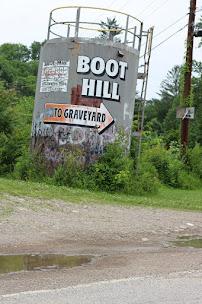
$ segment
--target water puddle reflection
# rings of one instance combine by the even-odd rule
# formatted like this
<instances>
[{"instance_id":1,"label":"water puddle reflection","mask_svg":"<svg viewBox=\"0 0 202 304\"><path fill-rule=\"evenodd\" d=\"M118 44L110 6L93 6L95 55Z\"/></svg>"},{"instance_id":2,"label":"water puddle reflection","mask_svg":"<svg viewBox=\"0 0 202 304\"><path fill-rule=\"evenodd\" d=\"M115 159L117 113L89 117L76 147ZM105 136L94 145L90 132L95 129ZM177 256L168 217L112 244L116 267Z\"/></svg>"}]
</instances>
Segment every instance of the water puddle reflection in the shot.
<instances>
[{"instance_id":1,"label":"water puddle reflection","mask_svg":"<svg viewBox=\"0 0 202 304\"><path fill-rule=\"evenodd\" d=\"M55 269L70 268L83 265L89 263L93 257L87 256L70 256L51 254L33 255L35 254L26 254L24 255L0 255L0 273L7 273L23 271L46 270Z\"/></svg>"},{"instance_id":2,"label":"water puddle reflection","mask_svg":"<svg viewBox=\"0 0 202 304\"><path fill-rule=\"evenodd\" d=\"M181 236L183 237L179 237L177 241L172 242L175 246L180 247L189 247L198 248L202 248L202 238L198 237L188 236Z\"/></svg>"}]
</instances>

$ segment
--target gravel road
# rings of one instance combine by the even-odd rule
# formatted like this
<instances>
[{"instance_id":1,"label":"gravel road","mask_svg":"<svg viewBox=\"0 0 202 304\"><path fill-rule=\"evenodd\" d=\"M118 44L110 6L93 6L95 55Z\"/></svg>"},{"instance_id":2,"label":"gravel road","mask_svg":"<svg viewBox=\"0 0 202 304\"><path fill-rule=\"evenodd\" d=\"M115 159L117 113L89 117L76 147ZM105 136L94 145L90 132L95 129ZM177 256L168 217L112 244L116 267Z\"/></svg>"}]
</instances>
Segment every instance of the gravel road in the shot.
<instances>
[{"instance_id":1,"label":"gravel road","mask_svg":"<svg viewBox=\"0 0 202 304\"><path fill-rule=\"evenodd\" d=\"M177 272L202 271L202 249L190 248L179 248L174 246L172 242L181 236L202 236L202 213L187 212L149 208L86 204L74 204L61 201L37 199L5 195L0 198L0 254L43 253L58 253L70 255L92 255L93 259L89 264L69 269L12 273L0 275L0 294L5 294L32 290L62 288L64 287L101 281L143 276L158 276Z\"/></svg>"}]
</instances>

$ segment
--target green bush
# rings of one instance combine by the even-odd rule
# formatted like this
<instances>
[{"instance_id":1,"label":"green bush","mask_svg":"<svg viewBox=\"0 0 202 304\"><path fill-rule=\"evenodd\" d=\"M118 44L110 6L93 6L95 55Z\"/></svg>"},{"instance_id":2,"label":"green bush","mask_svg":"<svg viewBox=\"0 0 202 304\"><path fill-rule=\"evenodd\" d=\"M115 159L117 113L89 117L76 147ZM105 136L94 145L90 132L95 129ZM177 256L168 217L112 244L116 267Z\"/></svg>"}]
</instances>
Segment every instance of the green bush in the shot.
<instances>
[{"instance_id":1,"label":"green bush","mask_svg":"<svg viewBox=\"0 0 202 304\"><path fill-rule=\"evenodd\" d=\"M202 179L202 147L198 144L191 150L189 150L188 155L188 161L189 169L197 176Z\"/></svg>"},{"instance_id":2,"label":"green bush","mask_svg":"<svg viewBox=\"0 0 202 304\"><path fill-rule=\"evenodd\" d=\"M154 166L151 164L145 161L143 163L142 161L137 175L134 176L133 187L133 191L131 191L135 194L153 193L157 193L160 183L158 179L158 175L156 170Z\"/></svg>"},{"instance_id":3,"label":"green bush","mask_svg":"<svg viewBox=\"0 0 202 304\"><path fill-rule=\"evenodd\" d=\"M179 153L178 147L173 147L169 150L167 150L159 144L143 150L140 166L137 174L135 170L134 161L128 154L125 149L125 145L118 140L107 146L103 155L92 165L85 168L83 164L81 152L76 150L66 153L62 162L53 170L49 170L48 163L42 156L31 154L25 150L22 155L18 157L14 172L14 177L26 180L42 180L57 185L110 192L120 192L128 194L157 193L160 183L176 188L187 189L195 189L201 186L200 180L195 174L187 171L184 163L178 159ZM193 160L197 160L198 154L197 147L191 155L192 164L194 164Z\"/></svg>"},{"instance_id":4,"label":"green bush","mask_svg":"<svg viewBox=\"0 0 202 304\"><path fill-rule=\"evenodd\" d=\"M86 168L84 166L82 162L82 156L80 152L76 150L64 154L64 160L55 169L52 173L48 169L48 162L41 155L32 154L25 149L22 155L18 157L13 176L23 180L45 181L56 185L103 191L110 192L119 192L133 194L153 193L157 191L158 185L157 173L155 168L149 163L144 162L136 176L134 166L134 162L125 149L125 144L120 143L117 139L117 141L107 146L103 155L94 163Z\"/></svg>"},{"instance_id":5,"label":"green bush","mask_svg":"<svg viewBox=\"0 0 202 304\"><path fill-rule=\"evenodd\" d=\"M143 159L143 161L146 161L150 163L154 166L157 171L159 180L164 184L170 186L174 187L178 187L179 186L178 177L178 172L183 169L183 164L174 156L170 153L166 149L159 145L157 146L152 148L144 152Z\"/></svg>"},{"instance_id":6,"label":"green bush","mask_svg":"<svg viewBox=\"0 0 202 304\"><path fill-rule=\"evenodd\" d=\"M41 181L45 180L46 174L46 163L44 159L41 155L34 154L29 151L28 149L24 149L22 155L18 158L14 169L13 176L22 180L26 180Z\"/></svg>"},{"instance_id":7,"label":"green bush","mask_svg":"<svg viewBox=\"0 0 202 304\"><path fill-rule=\"evenodd\" d=\"M92 165L91 170L91 177L95 182L97 189L104 191L113 192L123 192L129 194L142 194L146 192L152 193L157 191L158 184L157 175L155 168L151 165L147 163L142 165L137 175L135 172L133 159L127 154L125 150L125 146L118 140L113 143L108 145L105 152L101 157L96 163Z\"/></svg>"},{"instance_id":8,"label":"green bush","mask_svg":"<svg viewBox=\"0 0 202 304\"><path fill-rule=\"evenodd\" d=\"M126 153L123 145L121 145L119 141L115 141L117 142L112 143L107 146L104 154L100 157L98 161L93 164L90 169L91 178L95 181L97 189L105 191L110 191L128 192L129 190L128 188L133 175L133 161L128 157Z\"/></svg>"},{"instance_id":9,"label":"green bush","mask_svg":"<svg viewBox=\"0 0 202 304\"><path fill-rule=\"evenodd\" d=\"M184 170L183 170L178 173L178 180L179 188L187 190L194 190L200 188L202 185L200 181L197 177L192 174L191 174Z\"/></svg>"},{"instance_id":10,"label":"green bush","mask_svg":"<svg viewBox=\"0 0 202 304\"><path fill-rule=\"evenodd\" d=\"M73 152L65 153L64 157L64 161L60 164L58 166L55 170L52 177L52 182L57 185L61 185L65 186L83 188L85 183L85 173L81 160L81 156L78 150Z\"/></svg>"},{"instance_id":11,"label":"green bush","mask_svg":"<svg viewBox=\"0 0 202 304\"><path fill-rule=\"evenodd\" d=\"M179 149L173 149L173 146L170 150L166 150L163 146L158 145L147 150L143 154L143 162L148 162L154 166L158 174L158 177L161 183L175 188L190 189L195 189L200 186L200 182L198 178L194 174L190 172L188 174L188 169L182 161L178 158L179 154ZM195 151L195 162L198 157L198 151ZM194 159L192 155L192 163Z\"/></svg>"}]
</instances>

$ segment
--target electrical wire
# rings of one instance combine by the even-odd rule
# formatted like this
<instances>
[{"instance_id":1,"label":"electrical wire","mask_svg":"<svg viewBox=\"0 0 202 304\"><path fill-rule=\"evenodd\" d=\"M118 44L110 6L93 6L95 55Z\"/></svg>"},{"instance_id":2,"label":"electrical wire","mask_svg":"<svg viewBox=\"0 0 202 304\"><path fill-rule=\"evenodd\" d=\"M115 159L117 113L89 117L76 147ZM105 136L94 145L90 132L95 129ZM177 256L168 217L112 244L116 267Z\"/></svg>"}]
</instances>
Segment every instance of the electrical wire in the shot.
<instances>
[{"instance_id":1,"label":"electrical wire","mask_svg":"<svg viewBox=\"0 0 202 304\"><path fill-rule=\"evenodd\" d=\"M126 1L120 8L119 6L119 10L121 10L128 5L129 2L130 4L131 0L126 0ZM150 4L151 5L149 5L143 9L143 11L147 10L149 6L150 6L158 0L153 0L152 4L151 2ZM143 12L141 10L141 12L139 14ZM114 3L116 2L115 0Z\"/></svg>"},{"instance_id":2,"label":"electrical wire","mask_svg":"<svg viewBox=\"0 0 202 304\"><path fill-rule=\"evenodd\" d=\"M117 2L117 1L118 0L114 0L108 5L107 6L108 8L113 7L111 6ZM104 14L104 13L100 14L97 18L101 19L100 18L105 15Z\"/></svg>"},{"instance_id":3,"label":"electrical wire","mask_svg":"<svg viewBox=\"0 0 202 304\"><path fill-rule=\"evenodd\" d=\"M114 0L112 1L111 2L109 5L107 5L108 8L113 7L111 6L117 2L117 0Z\"/></svg>"},{"instance_id":4,"label":"electrical wire","mask_svg":"<svg viewBox=\"0 0 202 304\"><path fill-rule=\"evenodd\" d=\"M163 7L169 0L165 0L161 5L156 8L147 15L144 17L146 18L150 17L152 15L157 11Z\"/></svg>"},{"instance_id":5,"label":"electrical wire","mask_svg":"<svg viewBox=\"0 0 202 304\"><path fill-rule=\"evenodd\" d=\"M158 44L151 48L153 49L151 49L152 51L160 46L166 42L178 33L185 29L186 28L188 24L187 24L181 28L174 33L172 34L168 37L162 41Z\"/></svg>"},{"instance_id":6,"label":"electrical wire","mask_svg":"<svg viewBox=\"0 0 202 304\"><path fill-rule=\"evenodd\" d=\"M110 5L107 6L109 7L113 7L111 6L117 2L117 0L113 0L115 1L112 1Z\"/></svg>"},{"instance_id":7,"label":"electrical wire","mask_svg":"<svg viewBox=\"0 0 202 304\"><path fill-rule=\"evenodd\" d=\"M165 39L153 47L152 47L151 51L155 50L157 48L166 42L178 33L182 31L182 29L183 31L185 27L186 28L188 24L187 24L175 32ZM141 58L145 56L145 54L141 56L139 57ZM148 53L149 52L145 53L148 54Z\"/></svg>"},{"instance_id":8,"label":"electrical wire","mask_svg":"<svg viewBox=\"0 0 202 304\"><path fill-rule=\"evenodd\" d=\"M141 11L140 10L139 14L145 13L143 12L147 11L147 9L151 7L156 1L157 1L159 0L154 0Z\"/></svg>"},{"instance_id":9,"label":"electrical wire","mask_svg":"<svg viewBox=\"0 0 202 304\"><path fill-rule=\"evenodd\" d=\"M131 0L127 0L124 5L123 5L118 9L120 10L127 6L128 3L132 1Z\"/></svg>"},{"instance_id":10,"label":"electrical wire","mask_svg":"<svg viewBox=\"0 0 202 304\"><path fill-rule=\"evenodd\" d=\"M179 18L171 24L166 27L155 35L152 37L155 38L159 36L166 31L172 27L185 18L188 14L189 13L186 14ZM144 47L146 43L144 43L143 46Z\"/></svg>"},{"instance_id":11,"label":"electrical wire","mask_svg":"<svg viewBox=\"0 0 202 304\"><path fill-rule=\"evenodd\" d=\"M188 14L188 13L184 15L175 21L171 24L169 25L161 31L159 32L155 35L154 36L155 39L157 37L172 27L185 18Z\"/></svg>"}]
</instances>

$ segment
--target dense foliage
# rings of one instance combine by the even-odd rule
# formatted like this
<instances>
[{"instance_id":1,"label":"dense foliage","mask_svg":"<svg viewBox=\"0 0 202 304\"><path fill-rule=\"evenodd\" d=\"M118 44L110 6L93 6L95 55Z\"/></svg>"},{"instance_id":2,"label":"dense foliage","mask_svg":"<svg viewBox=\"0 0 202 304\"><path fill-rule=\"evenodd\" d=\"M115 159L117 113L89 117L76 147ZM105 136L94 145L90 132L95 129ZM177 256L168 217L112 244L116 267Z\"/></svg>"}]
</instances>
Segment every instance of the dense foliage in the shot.
<instances>
[{"instance_id":1,"label":"dense foliage","mask_svg":"<svg viewBox=\"0 0 202 304\"><path fill-rule=\"evenodd\" d=\"M173 141L179 143L180 119L176 119L176 109L181 106L181 101L180 82L182 67L175 66L172 70L168 72L167 77L162 83L161 88L159 95L160 98L158 99L149 100L146 107L145 124L144 130L150 133L154 136L161 136L168 148ZM192 94L191 103L189 106L195 107L195 119L190 121L190 128L189 145L193 148L197 143L202 145L202 76L202 62L194 62L193 69L192 90Z\"/></svg>"},{"instance_id":2,"label":"dense foliage","mask_svg":"<svg viewBox=\"0 0 202 304\"><path fill-rule=\"evenodd\" d=\"M146 107L145 116L145 130L143 136L141 163L138 172L136 166L137 140L133 137L130 154L126 152L123 143L123 138L117 138L116 142L109 145L101 158L96 163L85 169L79 159L79 151L66 155L62 164L58 166L52 176L47 176L45 160L39 155L31 155L29 147L30 143L31 124L40 48L41 44L34 41L29 48L20 44L4 44L0 46L0 175L7 175L25 180L45 181L54 184L112 192L139 193L156 192L160 183L173 188L194 189L201 186L202 172L202 62L194 62L192 104L196 109L196 117L190 124L190 146L185 159L181 159L180 146L180 120L176 120L176 109L180 104L182 67L176 66L169 72L166 78L162 83L158 99L149 100ZM134 117L134 132L137 128L137 110Z\"/></svg>"},{"instance_id":3,"label":"dense foliage","mask_svg":"<svg viewBox=\"0 0 202 304\"><path fill-rule=\"evenodd\" d=\"M16 161L22 154L24 150L28 150L29 146L33 106L38 66L39 53L41 44L38 42L33 42L29 49L21 44L11 44L7 43L0 46L0 174L7 174L13 172Z\"/></svg>"}]
</instances>

